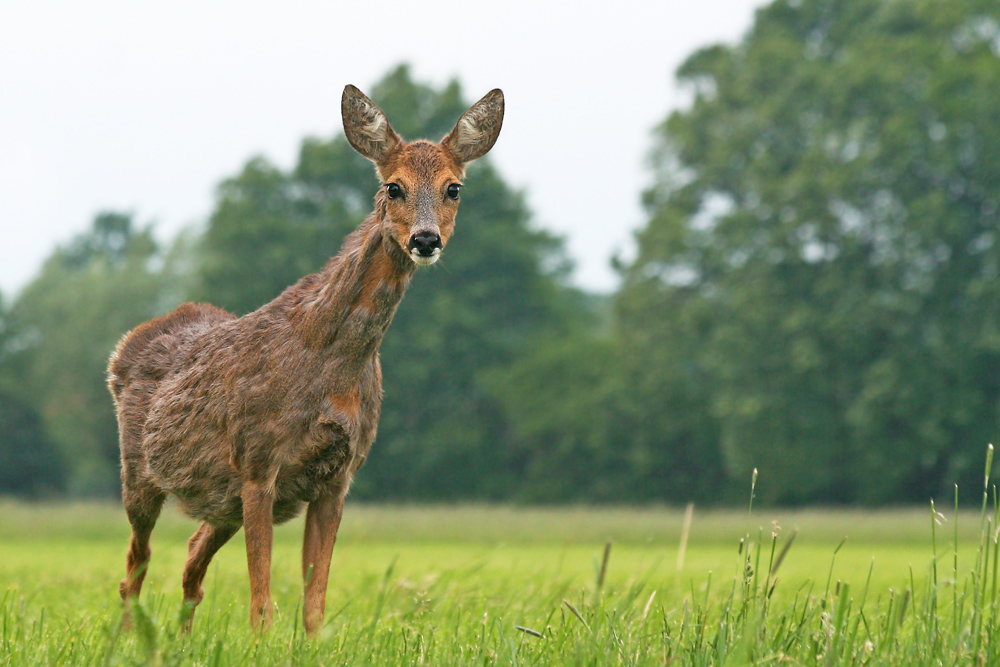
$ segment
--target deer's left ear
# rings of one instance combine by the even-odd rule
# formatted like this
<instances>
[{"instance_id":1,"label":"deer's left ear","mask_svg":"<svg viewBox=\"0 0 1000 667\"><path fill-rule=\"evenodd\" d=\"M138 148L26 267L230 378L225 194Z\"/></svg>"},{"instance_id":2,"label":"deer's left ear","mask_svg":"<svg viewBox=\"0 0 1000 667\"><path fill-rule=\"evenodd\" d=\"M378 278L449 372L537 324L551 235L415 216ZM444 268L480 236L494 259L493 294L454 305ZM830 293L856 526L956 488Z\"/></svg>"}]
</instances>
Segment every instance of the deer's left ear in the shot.
<instances>
[{"instance_id":1,"label":"deer's left ear","mask_svg":"<svg viewBox=\"0 0 1000 667\"><path fill-rule=\"evenodd\" d=\"M501 129L504 113L504 97L501 89L494 89L464 113L452 131L442 140L441 144L451 150L461 163L467 163L480 157L489 151L496 141Z\"/></svg>"},{"instance_id":2,"label":"deer's left ear","mask_svg":"<svg viewBox=\"0 0 1000 667\"><path fill-rule=\"evenodd\" d=\"M391 127L384 113L365 95L353 85L346 85L342 97L342 114L345 133L349 142L357 151L377 165L382 165L386 159L400 144L401 140Z\"/></svg>"}]
</instances>

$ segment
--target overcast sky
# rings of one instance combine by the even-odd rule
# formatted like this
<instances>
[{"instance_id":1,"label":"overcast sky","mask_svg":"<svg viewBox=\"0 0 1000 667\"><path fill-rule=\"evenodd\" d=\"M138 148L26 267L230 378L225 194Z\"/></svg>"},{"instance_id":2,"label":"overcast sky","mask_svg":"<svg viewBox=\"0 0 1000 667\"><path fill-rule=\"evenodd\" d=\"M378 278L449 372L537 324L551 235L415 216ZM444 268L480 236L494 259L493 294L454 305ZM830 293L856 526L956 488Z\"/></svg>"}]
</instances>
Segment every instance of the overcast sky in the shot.
<instances>
[{"instance_id":1,"label":"overcast sky","mask_svg":"<svg viewBox=\"0 0 1000 667\"><path fill-rule=\"evenodd\" d=\"M471 102L495 86L505 91L506 113L503 131L491 155L509 183L525 191L537 225L564 236L577 267L575 283L606 292L617 284L608 260L616 253L628 255L633 232L645 222L638 197L651 178L647 165L652 129L686 98L675 86L672 72L695 49L714 42L735 42L745 33L761 0L685 0L549 3L538 0L494 2L323 2L316 0L271 1L41 1L0 3L0 289L8 298L31 279L54 246L87 229L95 213L108 209L132 212L166 240L184 226L204 223L212 207L215 186L259 153L286 169L294 165L302 138L340 133L339 100L345 83L367 89L398 62L411 62L415 78L439 85L457 76Z\"/></svg>"}]
</instances>

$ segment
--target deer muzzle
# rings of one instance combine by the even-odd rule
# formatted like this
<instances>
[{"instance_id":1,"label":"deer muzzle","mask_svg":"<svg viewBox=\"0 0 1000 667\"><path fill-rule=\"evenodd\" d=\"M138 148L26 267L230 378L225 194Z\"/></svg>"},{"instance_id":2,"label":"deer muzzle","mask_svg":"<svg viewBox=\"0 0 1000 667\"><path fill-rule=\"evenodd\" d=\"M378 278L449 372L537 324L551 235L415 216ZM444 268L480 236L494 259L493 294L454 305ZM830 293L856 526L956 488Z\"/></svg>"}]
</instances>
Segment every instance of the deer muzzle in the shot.
<instances>
[{"instance_id":1,"label":"deer muzzle","mask_svg":"<svg viewBox=\"0 0 1000 667\"><path fill-rule=\"evenodd\" d=\"M408 246L409 255L414 262L419 265L428 265L433 263L437 260L441 253L443 246L440 235L437 231L427 229L416 232L412 235L409 241Z\"/></svg>"}]
</instances>

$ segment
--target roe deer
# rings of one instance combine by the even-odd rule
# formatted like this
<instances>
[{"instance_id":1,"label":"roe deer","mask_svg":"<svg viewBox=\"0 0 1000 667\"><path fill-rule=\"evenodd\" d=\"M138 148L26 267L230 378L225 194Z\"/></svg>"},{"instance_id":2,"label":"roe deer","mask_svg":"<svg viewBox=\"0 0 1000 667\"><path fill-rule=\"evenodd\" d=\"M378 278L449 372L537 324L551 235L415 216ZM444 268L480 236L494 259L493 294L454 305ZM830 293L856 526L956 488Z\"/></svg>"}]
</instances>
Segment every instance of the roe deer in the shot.
<instances>
[{"instance_id":1,"label":"roe deer","mask_svg":"<svg viewBox=\"0 0 1000 667\"><path fill-rule=\"evenodd\" d=\"M203 594L202 583L213 555L243 526L245 530L251 596L250 617L252 627L263 630L271 625L270 576L273 524L289 520L307 504L302 562L305 630L313 634L322 624L331 556L351 478L365 461L375 437L382 396L379 345L416 267L436 262L453 230L465 164L489 152L501 130L504 108L503 93L496 88L465 112L439 145L424 140L407 143L394 132L382 111L356 87L346 86L342 99L343 126L351 146L374 163L381 182L372 212L320 273L306 276L260 309L239 318L208 304L184 304L171 313L138 326L121 340L109 361L109 381L119 425L124 505L132 530L126 573L119 587L124 602L139 595L150 556L149 539L167 493L176 497L187 514L204 521L192 537L182 580L186 629Z\"/></svg>"}]
</instances>

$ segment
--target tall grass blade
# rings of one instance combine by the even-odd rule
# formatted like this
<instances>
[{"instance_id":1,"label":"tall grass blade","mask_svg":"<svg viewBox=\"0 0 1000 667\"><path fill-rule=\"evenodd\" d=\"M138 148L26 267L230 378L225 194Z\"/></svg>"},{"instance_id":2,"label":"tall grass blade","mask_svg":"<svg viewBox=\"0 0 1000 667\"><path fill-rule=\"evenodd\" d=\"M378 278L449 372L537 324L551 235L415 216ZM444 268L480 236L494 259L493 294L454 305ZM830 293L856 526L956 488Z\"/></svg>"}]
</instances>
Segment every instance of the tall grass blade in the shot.
<instances>
[{"instance_id":1,"label":"tall grass blade","mask_svg":"<svg viewBox=\"0 0 1000 667\"><path fill-rule=\"evenodd\" d=\"M677 572L680 573L683 569L686 553L689 535L693 519L694 503L688 503L686 507L680 539L677 560Z\"/></svg>"}]
</instances>

